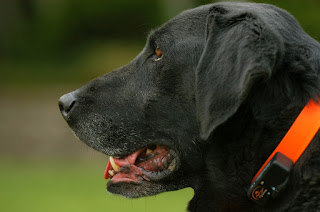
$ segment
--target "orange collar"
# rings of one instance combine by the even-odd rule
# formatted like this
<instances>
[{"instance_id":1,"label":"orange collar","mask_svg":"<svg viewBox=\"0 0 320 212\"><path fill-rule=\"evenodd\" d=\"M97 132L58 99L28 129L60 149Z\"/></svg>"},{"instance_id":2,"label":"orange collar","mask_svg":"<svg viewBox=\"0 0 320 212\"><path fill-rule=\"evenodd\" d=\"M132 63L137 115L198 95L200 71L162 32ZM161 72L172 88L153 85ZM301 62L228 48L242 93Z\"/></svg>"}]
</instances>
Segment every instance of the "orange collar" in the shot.
<instances>
[{"instance_id":1,"label":"orange collar","mask_svg":"<svg viewBox=\"0 0 320 212\"><path fill-rule=\"evenodd\" d=\"M312 100L311 99L307 105L304 108L299 115L287 133L279 144L263 165L259 170L254 177L251 182L252 183L249 189L248 196L252 199L257 202L263 202L263 205L267 200L261 201L260 200L270 198L267 196L273 196L273 191L276 190L276 185L271 185L270 180L275 182L279 174L279 169L284 169L287 174L286 178L284 178L286 182L288 181L289 173L293 164L298 160L314 137L318 131L320 127L320 105L316 103ZM268 177L269 182L265 181ZM269 172L275 172L273 173L267 173Z\"/></svg>"}]
</instances>

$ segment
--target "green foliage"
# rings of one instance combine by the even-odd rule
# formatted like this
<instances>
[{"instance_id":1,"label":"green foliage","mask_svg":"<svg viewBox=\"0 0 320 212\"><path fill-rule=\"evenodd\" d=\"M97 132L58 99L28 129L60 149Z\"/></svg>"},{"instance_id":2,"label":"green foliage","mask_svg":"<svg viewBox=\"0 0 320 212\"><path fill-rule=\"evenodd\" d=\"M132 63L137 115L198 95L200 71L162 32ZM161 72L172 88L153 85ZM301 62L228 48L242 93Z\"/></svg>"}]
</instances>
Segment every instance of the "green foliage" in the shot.
<instances>
[{"instance_id":1,"label":"green foliage","mask_svg":"<svg viewBox=\"0 0 320 212\"><path fill-rule=\"evenodd\" d=\"M75 83L83 83L101 75L109 72L118 67L120 67L132 60L141 50L142 46L134 41L112 41L111 40L104 42L95 42L87 43L78 47L71 53L65 53L64 57L49 57L43 56L27 58L11 58L0 62L0 84L8 86L21 87L31 85L44 85L62 83L70 84Z\"/></svg>"},{"instance_id":2,"label":"green foliage","mask_svg":"<svg viewBox=\"0 0 320 212\"><path fill-rule=\"evenodd\" d=\"M150 30L158 26L174 14L186 8L212 2L208 0L181 0L177 1L163 0L156 0L152 1L146 0L91 0L5 0L0 2L0 83L13 84L48 83L49 81L55 83L84 81L113 69L114 65L121 66L126 64L134 55L127 56L127 52L137 53L141 49ZM299 0L255 0L259 2L274 4L292 13L298 20L307 33L316 39L320 40L320 25L318 24L320 7L320 1L316 0L303 1ZM104 56L106 61L114 60L120 62L112 64L110 62L94 64L97 60L101 61ZM84 58L86 54L94 55L95 49L99 49L96 57ZM111 46L117 54L110 54ZM134 47L127 45L133 43ZM117 50L122 48L122 52ZM88 64L83 67L83 63Z\"/></svg>"},{"instance_id":3,"label":"green foliage","mask_svg":"<svg viewBox=\"0 0 320 212\"><path fill-rule=\"evenodd\" d=\"M99 40L120 39L139 40L144 40L144 33L156 24L159 13L158 9L151 1L143 0L128 1L124 0L114 1L107 1L63 0L50 0L40 1L26 1L30 3L15 4L15 7L30 8L28 13L25 9L18 10L16 17L10 17L16 20L14 25L5 29L6 35L2 40L1 44L5 47L4 56L11 56L19 58L56 57L60 55L66 56L66 53L88 42Z\"/></svg>"}]
</instances>

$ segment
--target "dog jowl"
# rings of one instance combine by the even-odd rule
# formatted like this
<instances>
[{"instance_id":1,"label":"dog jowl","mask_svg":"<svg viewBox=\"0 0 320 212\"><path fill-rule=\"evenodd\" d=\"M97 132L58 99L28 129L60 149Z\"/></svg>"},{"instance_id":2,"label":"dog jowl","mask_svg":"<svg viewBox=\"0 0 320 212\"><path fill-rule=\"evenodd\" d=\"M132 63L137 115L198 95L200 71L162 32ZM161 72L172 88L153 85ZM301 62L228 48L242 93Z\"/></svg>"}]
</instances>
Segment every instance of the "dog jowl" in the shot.
<instances>
[{"instance_id":1,"label":"dog jowl","mask_svg":"<svg viewBox=\"0 0 320 212\"><path fill-rule=\"evenodd\" d=\"M107 190L113 193L133 198L156 194L191 186L195 191L195 195L189 204L188 211L284 211L292 209L315 211L319 197L307 198L313 182L320 182L320 169L315 167L320 164L320 142L310 143L311 149L304 154L304 160L298 161L293 170L288 189L284 191L282 196L265 206L255 205L246 195L251 179L277 145L299 113L310 98L318 99L320 91L320 45L303 31L295 19L286 11L267 4L241 3L228 3L211 4L185 11L151 32L144 48L138 56L128 64L92 81L80 88L62 96L58 102L62 115L78 138L92 148L111 157L105 172L105 179L111 178L107 184ZM299 201L303 197L311 202L307 206ZM320 186L313 186L312 189L320 190Z\"/></svg>"}]
</instances>

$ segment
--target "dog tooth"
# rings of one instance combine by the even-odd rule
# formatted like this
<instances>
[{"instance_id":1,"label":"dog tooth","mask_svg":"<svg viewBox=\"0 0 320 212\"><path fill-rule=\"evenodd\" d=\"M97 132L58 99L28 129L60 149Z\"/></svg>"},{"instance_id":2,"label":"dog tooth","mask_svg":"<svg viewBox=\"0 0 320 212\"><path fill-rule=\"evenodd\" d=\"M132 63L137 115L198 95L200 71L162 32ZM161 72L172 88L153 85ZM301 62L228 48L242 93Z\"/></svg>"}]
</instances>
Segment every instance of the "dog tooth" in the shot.
<instances>
[{"instance_id":1,"label":"dog tooth","mask_svg":"<svg viewBox=\"0 0 320 212\"><path fill-rule=\"evenodd\" d=\"M115 171L113 170L109 170L108 172L110 176L114 176L115 175Z\"/></svg>"},{"instance_id":2,"label":"dog tooth","mask_svg":"<svg viewBox=\"0 0 320 212\"><path fill-rule=\"evenodd\" d=\"M152 150L151 149L147 149L146 151L146 155L148 155L152 153Z\"/></svg>"},{"instance_id":3,"label":"dog tooth","mask_svg":"<svg viewBox=\"0 0 320 212\"><path fill-rule=\"evenodd\" d=\"M110 161L111 165L114 170L114 171L118 172L119 171L121 167L117 165L114 161L114 159L111 155L110 157Z\"/></svg>"}]
</instances>

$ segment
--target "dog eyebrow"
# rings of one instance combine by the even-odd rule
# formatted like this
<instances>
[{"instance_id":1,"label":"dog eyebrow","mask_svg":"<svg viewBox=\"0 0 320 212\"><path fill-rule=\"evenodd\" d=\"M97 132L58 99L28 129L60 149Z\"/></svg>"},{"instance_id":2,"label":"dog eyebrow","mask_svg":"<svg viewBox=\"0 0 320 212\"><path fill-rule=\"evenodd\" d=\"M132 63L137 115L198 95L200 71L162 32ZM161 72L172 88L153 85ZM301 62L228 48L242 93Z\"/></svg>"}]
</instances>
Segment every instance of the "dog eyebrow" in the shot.
<instances>
[{"instance_id":1,"label":"dog eyebrow","mask_svg":"<svg viewBox=\"0 0 320 212\"><path fill-rule=\"evenodd\" d=\"M158 47L155 45L159 43L159 42L163 43L165 41L163 35L161 31L158 30L160 29L153 29L155 30L151 30L148 36L148 40L147 40L150 44L151 45L155 48Z\"/></svg>"},{"instance_id":2,"label":"dog eyebrow","mask_svg":"<svg viewBox=\"0 0 320 212\"><path fill-rule=\"evenodd\" d=\"M169 49L172 44L173 46L173 43L169 41L172 40L170 36L163 36L161 32L163 31L155 30L151 30L153 31L150 31L147 42L150 47L155 49L156 48L161 48L162 50L167 49Z\"/></svg>"},{"instance_id":3,"label":"dog eyebrow","mask_svg":"<svg viewBox=\"0 0 320 212\"><path fill-rule=\"evenodd\" d=\"M155 43L156 37L157 39L156 30L151 30L149 33L148 37L148 41L150 45L154 45Z\"/></svg>"}]
</instances>

